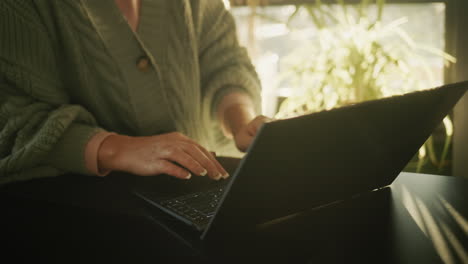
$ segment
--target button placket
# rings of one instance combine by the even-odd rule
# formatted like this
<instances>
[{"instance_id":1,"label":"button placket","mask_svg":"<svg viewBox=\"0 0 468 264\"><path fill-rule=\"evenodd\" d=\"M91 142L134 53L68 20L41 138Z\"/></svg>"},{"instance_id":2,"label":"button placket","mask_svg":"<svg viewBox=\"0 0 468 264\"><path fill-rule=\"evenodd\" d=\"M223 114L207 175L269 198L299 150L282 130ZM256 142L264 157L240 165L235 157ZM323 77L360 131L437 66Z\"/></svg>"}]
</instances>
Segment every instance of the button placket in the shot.
<instances>
[{"instance_id":1,"label":"button placket","mask_svg":"<svg viewBox=\"0 0 468 264\"><path fill-rule=\"evenodd\" d=\"M137 59L136 64L137 69L142 72L147 72L149 71L151 67L151 63L149 58L146 56L142 56Z\"/></svg>"}]
</instances>

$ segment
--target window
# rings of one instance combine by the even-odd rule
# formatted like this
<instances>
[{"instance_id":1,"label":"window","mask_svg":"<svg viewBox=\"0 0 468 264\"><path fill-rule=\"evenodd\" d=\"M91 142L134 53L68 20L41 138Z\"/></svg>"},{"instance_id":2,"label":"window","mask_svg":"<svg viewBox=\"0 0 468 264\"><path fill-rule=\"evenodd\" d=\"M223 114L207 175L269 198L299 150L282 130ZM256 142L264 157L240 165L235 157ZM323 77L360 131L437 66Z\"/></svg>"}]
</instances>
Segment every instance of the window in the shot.
<instances>
[{"instance_id":1,"label":"window","mask_svg":"<svg viewBox=\"0 0 468 264\"><path fill-rule=\"evenodd\" d=\"M260 6L255 8L255 15L250 7L245 6L233 7L231 10L236 20L238 28L238 33L241 43L248 48L263 84L263 109L264 113L271 116L276 114L278 107L278 97L288 97L294 85L285 78L281 78L286 70L285 61L288 56L299 47L303 46L317 35L317 29L305 9L301 10L290 23L291 27L287 27L286 23L295 10L295 5L276 5L274 6ZM385 25L398 20L402 23L399 27L405 31L418 45L422 43L428 48L439 51L443 51L445 47L445 3L390 4L385 5L381 23ZM427 52L419 51L420 61L410 61L408 66L418 68L415 73L422 81L417 89L434 87L443 83L444 77L444 58L434 52ZM368 14L375 16L376 12L376 4L368 7ZM390 89L397 89L401 82L395 81ZM330 5L331 10L339 10L339 5ZM303 57L312 60L315 58L309 58L306 49ZM434 79L428 81L428 76ZM388 41L396 41L389 38Z\"/></svg>"},{"instance_id":2,"label":"window","mask_svg":"<svg viewBox=\"0 0 468 264\"><path fill-rule=\"evenodd\" d=\"M344 7L331 0L317 9L316 0L296 2L310 2L311 9L302 8L296 12L298 5L290 5L294 1L270 0L273 4L254 7L232 5L231 10L237 22L239 39L243 45L247 47L259 74L262 84L263 114L270 116L283 117L326 109L349 103L443 85L446 66L455 61L454 57L445 53L446 39L445 25L446 3L422 0L411 3L394 3L390 0L384 5L381 13L378 5L372 4L359 11L358 5ZM443 125L437 130L405 170L439 174L451 175L451 152L449 148L453 127L450 118L446 118ZM356 43L366 38L376 40L374 46L367 46ZM355 87L365 87L369 90L366 95ZM373 49L367 53L355 49ZM378 26L372 22L381 21ZM383 34L384 30L388 30L389 34Z\"/></svg>"}]
</instances>

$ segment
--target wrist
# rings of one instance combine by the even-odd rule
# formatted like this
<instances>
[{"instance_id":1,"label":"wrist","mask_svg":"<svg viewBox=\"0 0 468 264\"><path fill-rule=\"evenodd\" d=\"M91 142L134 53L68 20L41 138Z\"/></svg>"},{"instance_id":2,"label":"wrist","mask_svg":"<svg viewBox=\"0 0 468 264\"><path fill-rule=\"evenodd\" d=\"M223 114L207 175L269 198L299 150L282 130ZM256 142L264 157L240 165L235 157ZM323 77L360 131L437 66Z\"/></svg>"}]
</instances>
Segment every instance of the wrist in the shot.
<instances>
[{"instance_id":1,"label":"wrist","mask_svg":"<svg viewBox=\"0 0 468 264\"><path fill-rule=\"evenodd\" d=\"M235 91L229 93L223 97L217 108L219 122L224 135L229 138L232 138L240 129L248 124L255 116L254 105L252 100L250 96L246 93L242 91Z\"/></svg>"},{"instance_id":2,"label":"wrist","mask_svg":"<svg viewBox=\"0 0 468 264\"><path fill-rule=\"evenodd\" d=\"M117 159L124 143L127 140L128 136L118 135L119 134L114 134L109 136L102 142L100 147L98 151L98 168L101 170L108 171L119 170L118 163Z\"/></svg>"},{"instance_id":3,"label":"wrist","mask_svg":"<svg viewBox=\"0 0 468 264\"><path fill-rule=\"evenodd\" d=\"M223 116L224 124L223 124L226 135L234 136L244 127L251 121L253 120L255 116L253 108L250 105L238 104L230 107L225 110Z\"/></svg>"}]
</instances>

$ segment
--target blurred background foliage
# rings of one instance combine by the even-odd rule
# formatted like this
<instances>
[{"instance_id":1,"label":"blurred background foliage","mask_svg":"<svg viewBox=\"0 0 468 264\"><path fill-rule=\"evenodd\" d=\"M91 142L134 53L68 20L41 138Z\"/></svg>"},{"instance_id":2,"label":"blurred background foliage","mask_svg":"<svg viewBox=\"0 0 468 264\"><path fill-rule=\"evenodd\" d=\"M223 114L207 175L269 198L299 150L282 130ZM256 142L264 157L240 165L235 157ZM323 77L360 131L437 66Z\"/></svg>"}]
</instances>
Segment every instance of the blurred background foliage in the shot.
<instances>
[{"instance_id":1,"label":"blurred background foliage","mask_svg":"<svg viewBox=\"0 0 468 264\"><path fill-rule=\"evenodd\" d=\"M442 84L441 75L434 74L434 62L436 57L444 66L457 62L455 58L443 51L443 45L434 45L430 42L416 40L413 36L415 32L407 32L404 27L410 22L408 16L394 16L385 18L387 4L382 0L362 0L356 4L348 4L343 0L337 0L333 3L324 4L321 0L309 1L314 3L290 5L283 12L268 10L268 1L251 0L246 2L250 9L243 11L243 18L237 12L237 19L246 32L244 41L257 64L260 75L277 75L272 78L263 78L267 90L264 94L264 104L271 105L263 111L278 118L287 118L369 100L435 87ZM449 174L446 170L450 165L448 157L453 131L453 127L450 117L446 117L436 136L432 135L407 168L408 171ZM281 34L288 35L292 43L279 57L278 52L265 52L258 44L258 39L273 39ZM286 92L281 93L281 88L273 92L271 86L287 86ZM306 35L301 41L297 41L297 35ZM275 63L279 70L275 72L271 65ZM257 25L263 25L263 30L256 29ZM262 46L276 45L272 43Z\"/></svg>"},{"instance_id":2,"label":"blurred background foliage","mask_svg":"<svg viewBox=\"0 0 468 264\"><path fill-rule=\"evenodd\" d=\"M338 5L325 5L319 0L313 5L298 5L286 23L291 28L291 23L299 12L304 9L308 14L313 26L318 29L316 36L295 49L282 60L284 71L281 77L288 79L293 83L294 91L281 105L276 117L283 118L333 108L338 106L400 94L432 87L438 85L432 75L429 65L419 53L421 51L432 53L443 58L446 63L455 62L455 58L437 49L414 41L410 36L400 25L409 22L406 17L397 19L386 24L382 24L382 14L384 10L384 0L377 0L373 16L369 14L369 0L363 0L359 5L346 5L343 0L337 0ZM419 73L422 68L424 76Z\"/></svg>"}]
</instances>

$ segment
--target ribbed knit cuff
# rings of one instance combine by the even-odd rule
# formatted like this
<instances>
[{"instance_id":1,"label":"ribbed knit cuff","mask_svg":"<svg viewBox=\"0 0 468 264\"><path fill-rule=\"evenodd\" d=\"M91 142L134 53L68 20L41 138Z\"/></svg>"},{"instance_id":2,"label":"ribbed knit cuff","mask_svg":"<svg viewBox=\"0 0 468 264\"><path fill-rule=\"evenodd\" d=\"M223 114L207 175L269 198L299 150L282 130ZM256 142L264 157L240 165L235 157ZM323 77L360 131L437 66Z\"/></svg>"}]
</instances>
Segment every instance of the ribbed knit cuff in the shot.
<instances>
[{"instance_id":1,"label":"ribbed knit cuff","mask_svg":"<svg viewBox=\"0 0 468 264\"><path fill-rule=\"evenodd\" d=\"M73 123L75 124L70 125L51 151L46 161L50 165L56 168L62 169L70 172L88 175L92 175L93 173L87 169L85 159L85 153L86 147L91 138L96 134L103 131L103 129L81 124Z\"/></svg>"}]
</instances>

